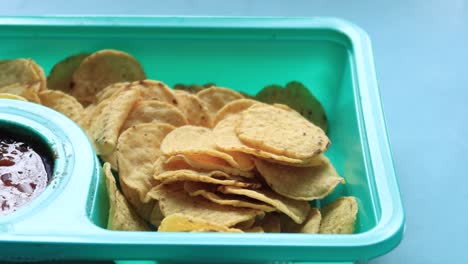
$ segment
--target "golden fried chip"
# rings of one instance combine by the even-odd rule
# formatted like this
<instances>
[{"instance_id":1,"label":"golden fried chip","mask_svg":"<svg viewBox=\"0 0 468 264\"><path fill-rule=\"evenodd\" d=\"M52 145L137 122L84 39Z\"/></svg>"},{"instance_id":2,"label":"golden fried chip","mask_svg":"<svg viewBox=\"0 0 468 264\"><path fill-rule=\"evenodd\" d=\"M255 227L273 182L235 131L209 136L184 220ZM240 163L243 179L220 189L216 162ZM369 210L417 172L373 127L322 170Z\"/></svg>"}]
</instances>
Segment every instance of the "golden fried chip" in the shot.
<instances>
[{"instance_id":1,"label":"golden fried chip","mask_svg":"<svg viewBox=\"0 0 468 264\"><path fill-rule=\"evenodd\" d=\"M321 128L316 126L297 114L275 107L267 105L255 105L246 110L241 113L241 119L236 129L236 133L242 143L265 151L298 159L310 159L326 150L331 142Z\"/></svg>"},{"instance_id":2,"label":"golden fried chip","mask_svg":"<svg viewBox=\"0 0 468 264\"><path fill-rule=\"evenodd\" d=\"M261 225L263 229L266 233L280 233L281 231L280 219L278 215L275 213L270 213L265 215L261 222Z\"/></svg>"},{"instance_id":3,"label":"golden fried chip","mask_svg":"<svg viewBox=\"0 0 468 264\"><path fill-rule=\"evenodd\" d=\"M303 200L308 201L323 198L333 191L339 183L344 183L344 179L339 176L331 163L324 155L319 155L324 162L325 163L322 165L311 167L293 167L272 163L258 159L255 160L255 164L257 169L270 187L276 192L287 197L298 200Z\"/></svg>"},{"instance_id":4,"label":"golden fried chip","mask_svg":"<svg viewBox=\"0 0 468 264\"><path fill-rule=\"evenodd\" d=\"M257 219L253 218L251 219L250 219L246 221L239 223L234 226L234 228L237 228L243 230L254 228L253 227L256 222L256 220Z\"/></svg>"},{"instance_id":5,"label":"golden fried chip","mask_svg":"<svg viewBox=\"0 0 468 264\"><path fill-rule=\"evenodd\" d=\"M283 233L306 233L313 234L319 232L320 225L322 217L320 211L316 208L311 208L308 214L306 220L302 224L298 224L291 220L289 217L282 215L279 216L280 221L281 229Z\"/></svg>"},{"instance_id":6,"label":"golden fried chip","mask_svg":"<svg viewBox=\"0 0 468 264\"><path fill-rule=\"evenodd\" d=\"M166 217L173 214L180 213L187 215L191 217L198 218L213 224L224 225L222 226L231 227L241 222L243 222L264 214L264 212L260 210L249 209L230 206L223 206L209 201L201 197L192 197L188 195L180 184L176 183L177 184L161 184L153 188L148 194L148 196L159 201L159 205L162 213Z\"/></svg>"},{"instance_id":7,"label":"golden fried chip","mask_svg":"<svg viewBox=\"0 0 468 264\"><path fill-rule=\"evenodd\" d=\"M82 117L84 110L83 106L73 97L61 91L55 90L47 90L39 92L39 96L42 104L59 112L65 115L75 122L79 123Z\"/></svg>"},{"instance_id":8,"label":"golden fried chip","mask_svg":"<svg viewBox=\"0 0 468 264\"><path fill-rule=\"evenodd\" d=\"M215 185L197 182L188 182L184 182L184 188L187 193L191 196L200 196L212 202L222 205L231 205L229 206L248 208L256 209L268 212L277 211L274 207L261 202L260 203L256 200L251 200L234 195L225 194L219 193L215 193L216 189Z\"/></svg>"},{"instance_id":9,"label":"golden fried chip","mask_svg":"<svg viewBox=\"0 0 468 264\"><path fill-rule=\"evenodd\" d=\"M242 153L238 153L234 156L229 155L228 153L222 152L216 149L216 145L214 141L214 136L211 130L205 127L191 126L182 126L169 133L162 143L161 149L165 156L170 156L178 154L201 154L208 155L222 159L231 165L231 166L239 169L245 171L251 170L254 166L253 162L249 157Z\"/></svg>"},{"instance_id":10,"label":"golden fried chip","mask_svg":"<svg viewBox=\"0 0 468 264\"><path fill-rule=\"evenodd\" d=\"M163 219L158 229L159 232L230 232L239 233L243 231L235 228L229 228L223 225L216 224L214 223L210 223L200 218L195 218L195 217L179 213L178 213L167 216Z\"/></svg>"},{"instance_id":11,"label":"golden fried chip","mask_svg":"<svg viewBox=\"0 0 468 264\"><path fill-rule=\"evenodd\" d=\"M200 172L189 169L181 169L170 171L166 171L157 163L162 163L159 159L155 164L155 170L154 179L157 181L165 184L177 182L188 181L208 183L222 185L228 185L241 187L258 188L261 186L258 182L249 181L245 181L235 177L229 175L223 172L219 171Z\"/></svg>"},{"instance_id":12,"label":"golden fried chip","mask_svg":"<svg viewBox=\"0 0 468 264\"><path fill-rule=\"evenodd\" d=\"M40 88L41 83L39 82L34 82L30 83L17 83L2 87L0 87L0 93L7 93L11 94L18 95L26 99L27 101L40 104L41 102L37 92Z\"/></svg>"},{"instance_id":13,"label":"golden fried chip","mask_svg":"<svg viewBox=\"0 0 468 264\"><path fill-rule=\"evenodd\" d=\"M196 93L207 88L207 87L199 85L194 84L190 85L188 85L179 83L174 85L174 89L180 91L191 93Z\"/></svg>"},{"instance_id":14,"label":"golden fried chip","mask_svg":"<svg viewBox=\"0 0 468 264\"><path fill-rule=\"evenodd\" d=\"M305 219L310 209L310 205L305 201L301 201L295 200L282 196L271 191L267 189L255 189L257 190L244 189L232 186L219 186L217 191L227 194L232 194L245 196L256 200L261 201L274 207L279 211L287 215L297 223L302 223Z\"/></svg>"},{"instance_id":15,"label":"golden fried chip","mask_svg":"<svg viewBox=\"0 0 468 264\"><path fill-rule=\"evenodd\" d=\"M243 171L228 164L225 160L215 157L209 155L199 154L176 154L178 155L171 156L166 159L166 164L170 167L182 166L184 168L192 168L195 170L209 171L210 170L218 170L234 176L240 176L253 179L254 175L253 171ZM186 165L181 165L185 163Z\"/></svg>"},{"instance_id":16,"label":"golden fried chip","mask_svg":"<svg viewBox=\"0 0 468 264\"><path fill-rule=\"evenodd\" d=\"M0 99L10 99L24 101L29 101L23 97L19 95L8 93L0 93Z\"/></svg>"},{"instance_id":17,"label":"golden fried chip","mask_svg":"<svg viewBox=\"0 0 468 264\"><path fill-rule=\"evenodd\" d=\"M81 116L79 119L78 123L80 126L88 135L89 139L92 139L92 135L88 134L91 123L93 117L96 109L96 105L92 104L84 108Z\"/></svg>"},{"instance_id":18,"label":"golden fried chip","mask_svg":"<svg viewBox=\"0 0 468 264\"><path fill-rule=\"evenodd\" d=\"M214 124L215 126L218 122L227 117L234 114L237 114L247 109L253 105L257 104L261 104L260 102L250 99L239 99L230 102L224 106L217 112L215 117L214 120Z\"/></svg>"},{"instance_id":19,"label":"golden fried chip","mask_svg":"<svg viewBox=\"0 0 468 264\"><path fill-rule=\"evenodd\" d=\"M122 127L130 112L133 106L140 96L137 90L125 90L102 102L96 108L89 130L95 145L97 153L101 155L106 155L111 153L114 149Z\"/></svg>"},{"instance_id":20,"label":"golden fried chip","mask_svg":"<svg viewBox=\"0 0 468 264\"><path fill-rule=\"evenodd\" d=\"M178 101L175 96L172 90L164 83L160 81L152 80L143 80L141 81L132 82L129 88L132 89L138 89L140 92L143 99L148 100L157 100L171 104L178 107Z\"/></svg>"},{"instance_id":21,"label":"golden fried chip","mask_svg":"<svg viewBox=\"0 0 468 264\"><path fill-rule=\"evenodd\" d=\"M287 105L295 110L310 121L321 128L327 133L328 126L327 119L323 108L321 104L310 91L302 84L296 81L294 81L287 84L285 88L277 85L271 85L266 87L256 94L256 99L266 103L278 103Z\"/></svg>"},{"instance_id":22,"label":"golden fried chip","mask_svg":"<svg viewBox=\"0 0 468 264\"><path fill-rule=\"evenodd\" d=\"M149 190L153 187L155 180L153 179L154 169L154 164L161 155L160 148L160 144L162 140L174 127L166 124L140 124L128 129L120 135L116 149L117 155L117 160L120 183L124 194L128 200L134 207L137 211L144 219L148 219L152 209L151 201L146 196Z\"/></svg>"},{"instance_id":23,"label":"golden fried chip","mask_svg":"<svg viewBox=\"0 0 468 264\"><path fill-rule=\"evenodd\" d=\"M125 52L114 50L102 50L97 52L96 52L85 58L78 68L74 72L72 78L72 82L70 87L70 91L73 96L85 106L94 102L95 96L99 91L111 84L121 82L143 80L147 78L140 63L133 57Z\"/></svg>"},{"instance_id":24,"label":"golden fried chip","mask_svg":"<svg viewBox=\"0 0 468 264\"><path fill-rule=\"evenodd\" d=\"M44 72L42 68L38 65L31 59L15 59L13 60L4 60L0 61L0 87L8 86L13 84L22 85L26 85L26 83L37 83L38 85L33 86L35 93L46 89L46 80Z\"/></svg>"},{"instance_id":25,"label":"golden fried chip","mask_svg":"<svg viewBox=\"0 0 468 264\"><path fill-rule=\"evenodd\" d=\"M237 136L235 132L235 128L239 122L240 116L238 115L231 115L218 123L213 130L214 138L215 143L217 148L222 150L225 152L233 151L240 152L248 154L273 162L292 166L296 166L301 167L315 165L316 161L313 159L307 160L303 160L291 158L284 156L275 154L252 148L242 143Z\"/></svg>"},{"instance_id":26,"label":"golden fried chip","mask_svg":"<svg viewBox=\"0 0 468 264\"><path fill-rule=\"evenodd\" d=\"M345 197L341 197L337 199L333 202L327 205L321 209L322 216L322 220L320 226L319 233L326 234L351 234L354 232L354 228L358 210L358 206L355 198L350 196Z\"/></svg>"},{"instance_id":27,"label":"golden fried chip","mask_svg":"<svg viewBox=\"0 0 468 264\"><path fill-rule=\"evenodd\" d=\"M174 93L178 102L178 108L184 113L188 120L188 124L197 126L212 127L212 119L207 107L204 104L197 96L184 91L176 90Z\"/></svg>"},{"instance_id":28,"label":"golden fried chip","mask_svg":"<svg viewBox=\"0 0 468 264\"><path fill-rule=\"evenodd\" d=\"M109 163L104 163L103 168L104 174L106 178L106 185L110 203L109 207L109 211L108 224L107 228L112 230L129 231L150 231L150 229L146 223L134 212L130 205L125 198L120 192L117 188L115 179L112 173L111 168Z\"/></svg>"},{"instance_id":29,"label":"golden fried chip","mask_svg":"<svg viewBox=\"0 0 468 264\"><path fill-rule=\"evenodd\" d=\"M98 92L96 93L95 97L94 104L98 104L105 100L126 89L130 89L131 83L129 82L118 82L120 83L115 83L107 86Z\"/></svg>"},{"instance_id":30,"label":"golden fried chip","mask_svg":"<svg viewBox=\"0 0 468 264\"><path fill-rule=\"evenodd\" d=\"M47 78L47 88L55 90L60 90L67 93L70 93L70 89L72 80L72 76L75 71L80 65L85 58L91 54L87 53L81 53L74 55L70 56L55 64Z\"/></svg>"},{"instance_id":31,"label":"golden fried chip","mask_svg":"<svg viewBox=\"0 0 468 264\"><path fill-rule=\"evenodd\" d=\"M244 98L241 94L233 90L227 88L219 87L211 87L201 91L196 94L204 103L207 107L210 114L214 119L214 116L223 106L232 101Z\"/></svg>"}]
</instances>

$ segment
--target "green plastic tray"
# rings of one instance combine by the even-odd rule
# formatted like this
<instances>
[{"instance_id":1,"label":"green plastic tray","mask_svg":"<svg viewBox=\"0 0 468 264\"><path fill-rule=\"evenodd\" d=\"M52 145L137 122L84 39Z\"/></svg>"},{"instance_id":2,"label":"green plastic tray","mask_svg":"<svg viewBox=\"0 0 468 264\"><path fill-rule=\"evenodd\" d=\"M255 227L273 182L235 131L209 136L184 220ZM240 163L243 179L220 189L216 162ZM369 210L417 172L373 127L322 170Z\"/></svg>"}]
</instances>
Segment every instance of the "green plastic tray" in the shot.
<instances>
[{"instance_id":1,"label":"green plastic tray","mask_svg":"<svg viewBox=\"0 0 468 264\"><path fill-rule=\"evenodd\" d=\"M309 87L322 103L329 118L329 134L332 144L327 153L347 182L322 202L326 203L342 195L357 196L359 210L356 233L351 235L263 234L120 232L106 230L108 204L102 178L96 168L96 162L89 145L82 143L85 137L76 126L62 118L54 120L50 118L52 111L32 104L0 100L0 122L7 120L8 110L19 106L24 111L34 113L33 120L51 119L40 124L66 139L62 145L68 152L67 160L74 166L63 167L71 172L63 174L56 188L49 187L46 194L16 214L0 219L0 259L16 260L20 259L157 260L161 262L263 262L350 261L365 260L387 253L401 241L404 225L404 213L391 156L375 73L370 42L365 32L354 25L343 20L331 18L254 18L134 17L44 17L11 18L2 17L0 21L0 59L30 57L39 63L48 72L55 63L72 54L110 48L123 50L135 56L143 65L149 78L163 81L170 85L177 83L202 83L211 82L253 95L267 84L283 84L296 79Z\"/></svg>"}]
</instances>

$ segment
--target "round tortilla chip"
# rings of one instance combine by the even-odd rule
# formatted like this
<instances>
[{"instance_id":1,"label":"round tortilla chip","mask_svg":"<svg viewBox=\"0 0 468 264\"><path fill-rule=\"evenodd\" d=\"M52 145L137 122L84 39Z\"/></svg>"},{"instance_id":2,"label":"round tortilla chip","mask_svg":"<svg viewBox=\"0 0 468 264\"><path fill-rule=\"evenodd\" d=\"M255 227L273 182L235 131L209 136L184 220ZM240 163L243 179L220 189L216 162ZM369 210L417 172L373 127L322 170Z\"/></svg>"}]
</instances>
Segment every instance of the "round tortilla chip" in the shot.
<instances>
[{"instance_id":1,"label":"round tortilla chip","mask_svg":"<svg viewBox=\"0 0 468 264\"><path fill-rule=\"evenodd\" d=\"M202 127L188 125L180 127L169 133L162 143L161 149L165 156L170 156L178 154L201 154L208 155L222 159L228 163L233 167L238 168L243 171L247 171L253 168L253 162L249 157L242 153L238 153L234 156L229 155L228 153L217 150L216 145L213 139L214 135L210 129Z\"/></svg>"},{"instance_id":2,"label":"round tortilla chip","mask_svg":"<svg viewBox=\"0 0 468 264\"><path fill-rule=\"evenodd\" d=\"M26 101L29 101L25 98L19 95L8 93L0 93L0 99L8 99L24 101L28 102Z\"/></svg>"},{"instance_id":3,"label":"round tortilla chip","mask_svg":"<svg viewBox=\"0 0 468 264\"><path fill-rule=\"evenodd\" d=\"M1 87L0 88L0 93L5 93L17 95L22 97L26 99L27 101L40 104L41 102L37 92L40 88L41 83L39 82L32 82L30 83L15 83L7 86Z\"/></svg>"},{"instance_id":4,"label":"round tortilla chip","mask_svg":"<svg viewBox=\"0 0 468 264\"><path fill-rule=\"evenodd\" d=\"M111 84L121 82L143 80L147 78L142 67L136 59L127 53L115 50L101 50L90 55L84 59L80 65L74 72L72 78L72 82L70 86L70 93L85 106L94 102L96 94L101 90Z\"/></svg>"},{"instance_id":5,"label":"round tortilla chip","mask_svg":"<svg viewBox=\"0 0 468 264\"><path fill-rule=\"evenodd\" d=\"M255 105L246 110L241 113L241 119L236 129L236 133L240 140L246 145L276 154L298 159L310 159L326 150L331 142L321 128L314 125L304 118L294 113L273 106L265 105Z\"/></svg>"},{"instance_id":6,"label":"round tortilla chip","mask_svg":"<svg viewBox=\"0 0 468 264\"><path fill-rule=\"evenodd\" d=\"M80 65L84 59L90 55L89 53L81 53L79 54L73 55L66 58L54 65L47 79L47 86L49 89L58 90L62 91L66 93L70 93L70 89L72 80L72 76L75 71Z\"/></svg>"},{"instance_id":7,"label":"round tortilla chip","mask_svg":"<svg viewBox=\"0 0 468 264\"><path fill-rule=\"evenodd\" d=\"M241 94L233 90L227 88L219 87L211 87L201 91L196 94L204 103L207 107L210 114L214 119L214 115L223 107L228 103L232 101L245 98Z\"/></svg>"},{"instance_id":8,"label":"round tortilla chip","mask_svg":"<svg viewBox=\"0 0 468 264\"><path fill-rule=\"evenodd\" d=\"M217 148L222 150L225 152L234 151L252 155L257 157L263 159L273 162L287 165L291 166L304 167L316 165L317 161L314 159L306 160L296 159L263 151L264 150L255 149L244 144L240 141L235 132L235 128L239 122L241 116L237 115L231 115L218 123L213 130L214 138L215 143Z\"/></svg>"},{"instance_id":9,"label":"round tortilla chip","mask_svg":"<svg viewBox=\"0 0 468 264\"><path fill-rule=\"evenodd\" d=\"M208 222L202 219L178 213L167 216L163 219L158 229L158 232L225 232L242 233L242 230L234 228L229 228L225 226Z\"/></svg>"},{"instance_id":10,"label":"round tortilla chip","mask_svg":"<svg viewBox=\"0 0 468 264\"><path fill-rule=\"evenodd\" d=\"M174 93L178 102L178 108L184 113L188 120L188 124L197 126L212 127L212 119L207 107L204 104L197 96L184 91L176 91Z\"/></svg>"},{"instance_id":11,"label":"round tortilla chip","mask_svg":"<svg viewBox=\"0 0 468 264\"><path fill-rule=\"evenodd\" d=\"M183 113L179 109L172 105L165 102L154 100L141 100L136 103L127 118L124 124L121 129L121 132L135 125L145 123L166 123L176 127L182 126L187 124L187 120Z\"/></svg>"},{"instance_id":12,"label":"round tortilla chip","mask_svg":"<svg viewBox=\"0 0 468 264\"><path fill-rule=\"evenodd\" d=\"M61 91L57 90L47 90L39 92L40 100L42 105L46 106L60 112L68 117L75 122L79 123L82 117L84 110L83 106L73 97Z\"/></svg>"},{"instance_id":13,"label":"round tortilla chip","mask_svg":"<svg viewBox=\"0 0 468 264\"><path fill-rule=\"evenodd\" d=\"M127 201L117 188L117 187L114 175L112 174L111 167L109 163L104 163L103 168L104 174L106 178L106 183L107 191L109 198L109 210L108 223L107 228L112 230L129 231L150 231L150 229L146 223L136 214Z\"/></svg>"},{"instance_id":14,"label":"round tortilla chip","mask_svg":"<svg viewBox=\"0 0 468 264\"><path fill-rule=\"evenodd\" d=\"M27 83L37 83L38 85L33 86L35 93L46 89L46 80L45 75L43 70L36 62L31 59L16 59L12 60L0 60L0 87L3 87L15 84L20 85L24 85Z\"/></svg>"},{"instance_id":15,"label":"round tortilla chip","mask_svg":"<svg viewBox=\"0 0 468 264\"><path fill-rule=\"evenodd\" d=\"M166 163L170 166L171 163L178 163L176 164L186 163L186 168L194 168L194 170L200 170L204 171L213 170L218 170L234 176L240 176L248 178L254 178L254 174L253 171L243 171L228 164L225 160L215 157L209 155L199 154L176 154L178 155L171 156L167 158Z\"/></svg>"},{"instance_id":16,"label":"round tortilla chip","mask_svg":"<svg viewBox=\"0 0 468 264\"><path fill-rule=\"evenodd\" d=\"M354 233L354 228L357 215L358 211L358 206L355 197L345 196L346 197L341 197L332 202L321 209L322 216L322 220L320 226L319 233L326 234L350 234Z\"/></svg>"},{"instance_id":17,"label":"round tortilla chip","mask_svg":"<svg viewBox=\"0 0 468 264\"><path fill-rule=\"evenodd\" d=\"M125 196L141 216L145 219L149 219L152 208L151 200L146 196L149 190L154 186L155 182L153 178L154 170L154 164L161 155L160 148L160 144L162 140L174 127L166 124L140 124L128 129L119 136L116 152L120 183Z\"/></svg>"},{"instance_id":18,"label":"round tortilla chip","mask_svg":"<svg viewBox=\"0 0 468 264\"><path fill-rule=\"evenodd\" d=\"M192 197L188 195L180 184L176 183L177 184L161 184L153 188L148 194L148 196L159 201L159 205L162 213L166 217L173 214L180 213L191 217L198 218L210 223L230 227L242 222L252 219L259 215L264 215L263 211L259 210L229 206L223 206L209 201L201 197Z\"/></svg>"},{"instance_id":19,"label":"round tortilla chip","mask_svg":"<svg viewBox=\"0 0 468 264\"><path fill-rule=\"evenodd\" d=\"M191 196L200 196L214 203L222 205L227 205L237 207L248 208L260 210L267 212L277 211L275 208L269 205L259 202L255 200L251 201L235 195L231 195L219 193L215 193L216 186L214 185L197 182L192 182L188 181L184 183L184 190Z\"/></svg>"},{"instance_id":20,"label":"round tortilla chip","mask_svg":"<svg viewBox=\"0 0 468 264\"><path fill-rule=\"evenodd\" d=\"M105 87L97 93L96 92L94 104L98 104L107 99L124 90L129 88L132 84L129 82L118 82L120 83L115 83Z\"/></svg>"},{"instance_id":21,"label":"round tortilla chip","mask_svg":"<svg viewBox=\"0 0 468 264\"><path fill-rule=\"evenodd\" d=\"M240 99L230 102L224 106L217 112L215 117L214 120L214 124L215 126L218 122L227 117L234 114L237 114L247 109L253 105L257 104L261 104L260 102L250 99Z\"/></svg>"},{"instance_id":22,"label":"round tortilla chip","mask_svg":"<svg viewBox=\"0 0 468 264\"><path fill-rule=\"evenodd\" d=\"M232 194L245 196L253 199L261 201L274 207L279 211L287 215L294 221L299 224L305 220L310 208L309 202L295 200L282 196L267 189L259 189L253 190L230 186L219 186L217 191L227 194Z\"/></svg>"},{"instance_id":23,"label":"round tortilla chip","mask_svg":"<svg viewBox=\"0 0 468 264\"><path fill-rule=\"evenodd\" d=\"M139 81L132 82L129 88L132 89L137 89L141 92L142 99L151 100L157 100L171 104L178 107L178 101L175 96L174 92L164 83L160 81L152 80L143 80Z\"/></svg>"},{"instance_id":24,"label":"round tortilla chip","mask_svg":"<svg viewBox=\"0 0 468 264\"><path fill-rule=\"evenodd\" d=\"M344 183L344 179L340 177L331 163L322 153L320 157L323 161L322 165L311 167L293 167L272 163L258 159L255 160L255 164L257 169L270 187L274 191L282 195L293 199L309 201L323 198L332 192L339 183Z\"/></svg>"}]
</instances>

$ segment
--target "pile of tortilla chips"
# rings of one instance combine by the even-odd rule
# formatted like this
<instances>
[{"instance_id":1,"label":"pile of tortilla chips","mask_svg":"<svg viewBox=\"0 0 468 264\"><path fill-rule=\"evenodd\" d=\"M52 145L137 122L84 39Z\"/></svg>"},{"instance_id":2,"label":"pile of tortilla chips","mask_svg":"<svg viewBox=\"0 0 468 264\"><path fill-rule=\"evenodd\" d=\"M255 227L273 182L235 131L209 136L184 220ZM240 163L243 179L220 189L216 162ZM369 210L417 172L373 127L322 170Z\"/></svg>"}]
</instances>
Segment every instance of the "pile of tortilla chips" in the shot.
<instances>
[{"instance_id":1,"label":"pile of tortilla chips","mask_svg":"<svg viewBox=\"0 0 468 264\"><path fill-rule=\"evenodd\" d=\"M309 90L297 82L290 83L285 87L268 87L256 96L262 102L233 90L212 84L186 86L178 84L175 91L160 81L148 80L139 62L129 54L114 50L102 50L91 54L80 54L72 56L56 64L46 80L42 69L34 61L27 59L0 61L0 97L40 103L63 113L76 122L85 130L104 164L103 169L106 179L110 203L108 227L113 230L148 231L154 228L161 232L282 232L309 233L353 233L358 208L354 197L341 197L321 209L311 207L311 201L320 200L332 192L337 185L345 182L324 154L331 142L322 128L326 129L326 119L320 103L313 101L314 112L300 98ZM114 173L118 173L118 189ZM310 121L318 119L317 125Z\"/></svg>"}]
</instances>

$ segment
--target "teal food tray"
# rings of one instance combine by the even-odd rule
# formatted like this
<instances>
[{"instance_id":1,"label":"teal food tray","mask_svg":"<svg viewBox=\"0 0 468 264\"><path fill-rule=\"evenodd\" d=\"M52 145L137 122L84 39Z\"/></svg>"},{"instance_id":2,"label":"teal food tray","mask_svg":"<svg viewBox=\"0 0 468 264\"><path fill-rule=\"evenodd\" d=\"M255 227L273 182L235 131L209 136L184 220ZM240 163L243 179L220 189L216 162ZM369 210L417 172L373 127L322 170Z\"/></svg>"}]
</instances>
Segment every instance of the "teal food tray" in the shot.
<instances>
[{"instance_id":1,"label":"teal food tray","mask_svg":"<svg viewBox=\"0 0 468 264\"><path fill-rule=\"evenodd\" d=\"M0 58L32 58L48 72L56 62L73 54L111 48L125 51L136 57L142 64L149 78L160 80L172 86L177 83L201 83L211 82L253 95L269 83L283 85L292 80L300 81L310 88L322 103L329 119L329 134L332 144L327 154L347 182L321 203L327 203L342 195L351 195L357 198L359 211L355 234L353 235L188 233L124 232L106 230L108 204L105 187L92 149L81 130L64 116L38 105L0 99L0 123L15 126L35 134L58 153L53 182L39 198L12 215L0 219L0 260L46 260L69 259L108 260L142 260L206 262L261 262L284 261L292 262L321 261L332 262L366 260L389 252L401 241L404 225L404 213L391 156L375 73L370 41L365 32L349 22L331 18L246 18L142 17L44 17L0 18Z\"/></svg>"}]
</instances>

